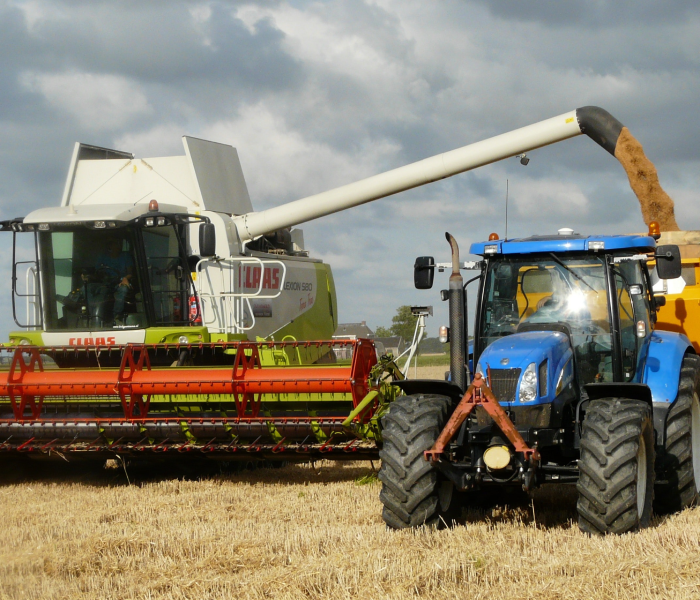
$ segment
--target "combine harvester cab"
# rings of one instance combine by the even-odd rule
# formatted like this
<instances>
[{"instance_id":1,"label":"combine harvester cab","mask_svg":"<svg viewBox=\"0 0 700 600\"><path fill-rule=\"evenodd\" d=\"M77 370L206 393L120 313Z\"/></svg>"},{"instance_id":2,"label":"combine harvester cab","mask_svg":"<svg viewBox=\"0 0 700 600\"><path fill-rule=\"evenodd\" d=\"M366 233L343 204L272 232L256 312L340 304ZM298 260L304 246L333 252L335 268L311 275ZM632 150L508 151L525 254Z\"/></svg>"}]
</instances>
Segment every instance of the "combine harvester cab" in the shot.
<instances>
[{"instance_id":1,"label":"combine harvester cab","mask_svg":"<svg viewBox=\"0 0 700 600\"><path fill-rule=\"evenodd\" d=\"M577 483L579 526L588 533L622 533L649 525L653 508L662 513L681 509L694 501L700 481L700 407L697 390L700 377L700 360L686 334L657 329L658 310L666 300L655 295L647 262L655 263L654 278L674 287L681 276L681 257L677 245L656 246L658 226L652 223L652 235L582 236L567 229L554 236L535 236L527 239L501 240L493 233L488 242L472 244L471 253L482 256L480 263L460 264L454 239L448 235L453 251L453 273L450 279L451 331L467 331L459 320L464 302L460 268L480 270L474 337L473 378L465 371L464 348L453 338L451 350L461 358L452 364L452 383L408 381L399 384L409 395L398 399L385 415L382 471L384 516L388 526L400 528L451 520L459 507L458 491L479 490L489 487L522 487L526 492L546 483ZM416 261L416 283L421 289L432 286L433 258L423 257Z\"/></svg>"},{"instance_id":2,"label":"combine harvester cab","mask_svg":"<svg viewBox=\"0 0 700 600\"><path fill-rule=\"evenodd\" d=\"M26 331L11 333L10 343L45 346L118 346L128 343L151 344L268 339L310 340L330 339L337 325L334 285L330 269L319 260L307 257L301 230L283 229L242 242L237 233L234 219L253 210L236 150L230 146L184 137L184 156L138 159L128 153L76 144L60 207L39 209L22 218L3 223L3 229L17 235L35 236L36 259L20 262L14 254L13 303L16 323Z\"/></svg>"}]
</instances>

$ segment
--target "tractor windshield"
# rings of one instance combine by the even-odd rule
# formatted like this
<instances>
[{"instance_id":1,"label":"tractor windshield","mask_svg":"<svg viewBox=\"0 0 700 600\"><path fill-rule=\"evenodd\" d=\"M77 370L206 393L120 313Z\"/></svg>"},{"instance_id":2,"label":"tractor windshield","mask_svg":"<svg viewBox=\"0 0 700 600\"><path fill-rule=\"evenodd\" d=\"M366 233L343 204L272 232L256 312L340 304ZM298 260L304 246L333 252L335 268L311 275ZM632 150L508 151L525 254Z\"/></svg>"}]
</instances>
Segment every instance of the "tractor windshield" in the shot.
<instances>
[{"instance_id":1,"label":"tractor windshield","mask_svg":"<svg viewBox=\"0 0 700 600\"><path fill-rule=\"evenodd\" d=\"M548 255L503 257L489 262L484 284L484 294L479 326L479 353L495 340L523 329L528 329L527 325L565 325L571 333L582 382L612 381L611 338L605 272L605 264L601 258L588 255L575 257L566 255L546 254Z\"/></svg>"},{"instance_id":2,"label":"tractor windshield","mask_svg":"<svg viewBox=\"0 0 700 600\"><path fill-rule=\"evenodd\" d=\"M117 228L112 230L80 228L39 232L40 267L44 328L48 331L86 331L143 328L154 325L167 325L187 320L188 279L186 262L182 258L175 229L170 226L147 229Z\"/></svg>"}]
</instances>

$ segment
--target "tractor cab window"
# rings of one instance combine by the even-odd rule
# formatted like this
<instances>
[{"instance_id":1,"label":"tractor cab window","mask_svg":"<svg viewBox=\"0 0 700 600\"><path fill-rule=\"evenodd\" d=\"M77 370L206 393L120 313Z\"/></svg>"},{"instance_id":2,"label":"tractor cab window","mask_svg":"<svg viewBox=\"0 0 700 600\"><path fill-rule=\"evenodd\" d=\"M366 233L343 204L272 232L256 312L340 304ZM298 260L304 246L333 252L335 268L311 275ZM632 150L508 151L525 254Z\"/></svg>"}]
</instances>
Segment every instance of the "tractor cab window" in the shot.
<instances>
[{"instance_id":1,"label":"tractor cab window","mask_svg":"<svg viewBox=\"0 0 700 600\"><path fill-rule=\"evenodd\" d=\"M641 267L638 261L627 261L616 265L614 269L618 311L620 323L620 330L623 376L625 381L632 381L638 370L638 357L643 356L642 347L647 342L651 327L649 299Z\"/></svg>"},{"instance_id":2,"label":"tractor cab window","mask_svg":"<svg viewBox=\"0 0 700 600\"><path fill-rule=\"evenodd\" d=\"M41 232L39 236L40 257L42 265L42 288L45 326L48 331L65 330L97 330L146 327L146 318L142 294L142 284L136 264L134 232L122 229L110 231L81 228L76 230Z\"/></svg>"},{"instance_id":3,"label":"tractor cab window","mask_svg":"<svg viewBox=\"0 0 700 600\"><path fill-rule=\"evenodd\" d=\"M495 340L523 329L540 328L545 329L563 325L571 334L581 384L604 381L613 381L612 348L605 275L606 264L598 257L549 254L529 257L504 257L490 261L484 282L484 295L479 325L479 353Z\"/></svg>"}]
</instances>

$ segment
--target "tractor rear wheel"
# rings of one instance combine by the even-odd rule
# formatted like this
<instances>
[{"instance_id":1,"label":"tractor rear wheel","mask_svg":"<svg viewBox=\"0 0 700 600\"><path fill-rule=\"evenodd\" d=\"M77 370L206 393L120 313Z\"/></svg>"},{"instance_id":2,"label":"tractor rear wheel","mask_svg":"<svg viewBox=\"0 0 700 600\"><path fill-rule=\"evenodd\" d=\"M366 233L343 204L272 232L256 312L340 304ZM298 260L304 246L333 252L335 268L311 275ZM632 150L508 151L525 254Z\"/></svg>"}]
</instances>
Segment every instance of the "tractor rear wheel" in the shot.
<instances>
[{"instance_id":1,"label":"tractor rear wheel","mask_svg":"<svg viewBox=\"0 0 700 600\"><path fill-rule=\"evenodd\" d=\"M610 398L591 401L587 408L583 426L581 444L581 457L579 461L578 502L579 526L582 531L592 534L620 534L647 527L651 521L654 486L654 434L650 408L645 402L629 399Z\"/></svg>"},{"instance_id":2,"label":"tractor rear wheel","mask_svg":"<svg viewBox=\"0 0 700 600\"><path fill-rule=\"evenodd\" d=\"M666 421L666 439L665 446L657 460L657 469L663 483L657 483L655 497L655 511L660 514L666 514L678 511L692 504L697 499L700 483L700 400L698 394L698 387L700 376L700 358L696 355L689 355L684 358L681 371L678 398L669 410Z\"/></svg>"},{"instance_id":3,"label":"tractor rear wheel","mask_svg":"<svg viewBox=\"0 0 700 600\"><path fill-rule=\"evenodd\" d=\"M457 492L452 483L448 480L424 458L424 452L433 446L449 417L452 406L450 398L439 395L420 394L400 397L392 403L388 412L382 419L383 448L380 453L382 462L378 477L383 483L380 498L383 504L383 519L389 528L400 529L423 525L434 526L449 526L458 516L460 507Z\"/></svg>"}]
</instances>

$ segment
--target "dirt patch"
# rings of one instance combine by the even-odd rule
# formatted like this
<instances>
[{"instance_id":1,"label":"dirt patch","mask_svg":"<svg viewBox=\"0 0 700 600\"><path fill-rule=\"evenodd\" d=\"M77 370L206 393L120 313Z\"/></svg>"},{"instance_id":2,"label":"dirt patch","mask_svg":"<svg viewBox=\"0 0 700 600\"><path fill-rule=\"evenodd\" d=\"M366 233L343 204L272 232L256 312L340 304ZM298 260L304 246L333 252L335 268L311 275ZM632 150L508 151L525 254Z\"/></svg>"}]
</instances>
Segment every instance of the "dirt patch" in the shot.
<instances>
[{"instance_id":1,"label":"dirt patch","mask_svg":"<svg viewBox=\"0 0 700 600\"><path fill-rule=\"evenodd\" d=\"M445 380L445 373L450 370L449 363L445 365L433 366L418 367L416 373L412 367L407 376L412 379L430 379Z\"/></svg>"},{"instance_id":2,"label":"dirt patch","mask_svg":"<svg viewBox=\"0 0 700 600\"><path fill-rule=\"evenodd\" d=\"M646 156L641 145L625 126L620 133L616 146L615 155L627 173L631 187L638 199L640 204L644 221L648 225L653 221L657 221L662 231L676 231L680 230L675 218L673 201L660 185L657 171L654 165Z\"/></svg>"}]
</instances>

